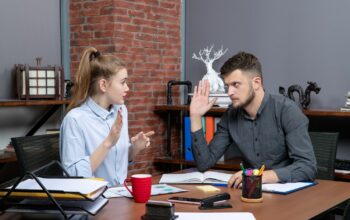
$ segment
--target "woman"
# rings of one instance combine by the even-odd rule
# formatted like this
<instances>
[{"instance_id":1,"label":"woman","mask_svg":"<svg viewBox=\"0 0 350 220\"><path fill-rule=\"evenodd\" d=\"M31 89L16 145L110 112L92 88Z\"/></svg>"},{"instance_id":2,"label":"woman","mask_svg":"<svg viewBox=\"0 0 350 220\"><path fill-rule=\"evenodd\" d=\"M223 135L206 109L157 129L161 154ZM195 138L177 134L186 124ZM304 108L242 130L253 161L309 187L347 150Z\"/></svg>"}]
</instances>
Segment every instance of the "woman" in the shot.
<instances>
[{"instance_id":1,"label":"woman","mask_svg":"<svg viewBox=\"0 0 350 220\"><path fill-rule=\"evenodd\" d=\"M128 74L125 65L118 59L111 55L103 55L93 47L85 50L82 56L76 76L74 92L71 102L67 110L68 112L63 121L61 126L60 147L60 154L62 163L71 176L97 177L104 178L111 185L115 185L123 183L127 175L128 162L141 150L149 146L150 142L149 137L155 133L153 131L146 133L140 132L129 141L128 126L128 112L124 104L126 95L129 90L127 83Z\"/></svg>"}]
</instances>

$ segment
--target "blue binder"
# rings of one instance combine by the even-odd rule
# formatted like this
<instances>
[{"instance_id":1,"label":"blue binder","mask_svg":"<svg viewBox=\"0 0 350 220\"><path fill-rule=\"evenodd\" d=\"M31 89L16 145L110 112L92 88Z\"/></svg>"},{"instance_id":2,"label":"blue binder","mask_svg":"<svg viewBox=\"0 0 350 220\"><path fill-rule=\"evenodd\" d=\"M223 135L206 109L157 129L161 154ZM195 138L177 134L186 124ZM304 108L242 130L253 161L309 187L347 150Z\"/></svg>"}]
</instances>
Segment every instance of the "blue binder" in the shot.
<instances>
[{"instance_id":1,"label":"blue binder","mask_svg":"<svg viewBox=\"0 0 350 220\"><path fill-rule=\"evenodd\" d=\"M185 160L189 161L193 161L194 160L192 152L192 148L191 133L191 127L190 120L189 116L184 116L184 146Z\"/></svg>"}]
</instances>

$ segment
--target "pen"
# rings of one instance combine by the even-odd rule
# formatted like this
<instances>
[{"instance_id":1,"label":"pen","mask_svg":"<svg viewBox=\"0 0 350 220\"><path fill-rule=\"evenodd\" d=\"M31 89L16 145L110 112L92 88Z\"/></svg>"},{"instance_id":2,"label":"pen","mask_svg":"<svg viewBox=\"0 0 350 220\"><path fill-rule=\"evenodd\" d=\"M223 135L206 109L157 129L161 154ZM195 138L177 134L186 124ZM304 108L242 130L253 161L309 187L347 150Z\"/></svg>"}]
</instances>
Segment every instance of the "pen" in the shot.
<instances>
[{"instance_id":1,"label":"pen","mask_svg":"<svg viewBox=\"0 0 350 220\"><path fill-rule=\"evenodd\" d=\"M265 168L265 167L264 163L259 170L259 171L258 175L262 175L263 172Z\"/></svg>"},{"instance_id":2,"label":"pen","mask_svg":"<svg viewBox=\"0 0 350 220\"><path fill-rule=\"evenodd\" d=\"M240 166L242 171L243 171L244 173L245 169L242 162L240 162Z\"/></svg>"},{"instance_id":3,"label":"pen","mask_svg":"<svg viewBox=\"0 0 350 220\"><path fill-rule=\"evenodd\" d=\"M226 187L227 187L227 183L216 183L212 184L212 186Z\"/></svg>"}]
</instances>

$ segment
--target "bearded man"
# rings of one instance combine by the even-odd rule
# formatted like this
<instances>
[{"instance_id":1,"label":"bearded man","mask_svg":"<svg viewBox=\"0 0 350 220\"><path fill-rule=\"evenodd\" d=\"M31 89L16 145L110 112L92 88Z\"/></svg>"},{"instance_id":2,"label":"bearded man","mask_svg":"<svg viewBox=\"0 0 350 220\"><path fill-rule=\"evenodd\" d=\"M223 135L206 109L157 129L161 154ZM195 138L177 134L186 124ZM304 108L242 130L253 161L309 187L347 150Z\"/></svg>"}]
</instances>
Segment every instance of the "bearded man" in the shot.
<instances>
[{"instance_id":1,"label":"bearded man","mask_svg":"<svg viewBox=\"0 0 350 220\"><path fill-rule=\"evenodd\" d=\"M244 52L239 52L226 61L221 68L221 72L227 91L232 103L222 117L217 126L217 130L211 142L207 145L202 129L202 117L215 104L215 99L209 101L209 90L210 86L208 81L201 81L194 89L194 94L190 106L190 110L192 145L193 154L199 171L204 171L213 166L229 147L237 147L241 154L246 168L260 168L263 164L266 168L262 177L262 183L313 181L316 176L316 161L311 141L308 132L308 119L293 101L281 95L271 95L264 90L261 64L257 58L252 54ZM242 181L242 170L232 175L227 187L238 187Z\"/></svg>"}]
</instances>

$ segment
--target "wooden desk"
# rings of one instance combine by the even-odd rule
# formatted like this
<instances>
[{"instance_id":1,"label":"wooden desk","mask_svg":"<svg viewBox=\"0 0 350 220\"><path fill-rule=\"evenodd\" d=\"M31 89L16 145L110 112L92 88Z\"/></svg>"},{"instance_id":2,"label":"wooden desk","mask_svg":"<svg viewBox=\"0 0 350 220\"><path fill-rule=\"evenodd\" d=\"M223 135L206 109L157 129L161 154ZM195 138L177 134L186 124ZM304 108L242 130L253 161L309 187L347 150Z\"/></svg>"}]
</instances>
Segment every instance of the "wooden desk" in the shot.
<instances>
[{"instance_id":1,"label":"wooden desk","mask_svg":"<svg viewBox=\"0 0 350 220\"><path fill-rule=\"evenodd\" d=\"M286 195L281 195L269 193L263 193L264 202L260 203L244 203L240 201L241 190L235 189L229 189L220 186L221 192L228 192L231 196L230 204L234 207L230 209L223 209L207 211L202 211L198 209L196 205L175 204L175 210L178 212L252 212L257 220L281 219L285 220L306 219L310 219L347 200L350 198L350 183L334 181L318 180L318 184L314 186ZM97 215L88 219L110 219L131 220L139 220L145 212L145 204L132 202L133 200L125 198L112 198L109 202ZM189 192L180 193L175 195L194 197L206 197L214 194L212 193L204 193L196 189L195 185L175 185L179 187L190 190ZM19 214L9 213L0 216L1 219L12 220L25 218ZM175 194L169 194L151 197L152 200L160 200L165 201ZM154 183L158 183L160 177L154 177Z\"/></svg>"},{"instance_id":2,"label":"wooden desk","mask_svg":"<svg viewBox=\"0 0 350 220\"><path fill-rule=\"evenodd\" d=\"M252 212L257 220L273 219L281 219L285 220L290 219L309 219L320 214L350 198L350 183L322 180L318 180L319 184L288 195L282 195L267 193L263 193L264 202L255 204L244 203L240 201L241 190L233 189L228 189L225 187L220 187L221 191L230 193L231 197L230 203L232 204L233 208L229 209L213 210L206 212ZM144 204L139 204L135 203L131 200L123 198L110 199L109 203L96 217L96 219L113 219L118 212L118 219L139 219L145 212ZM189 192L181 193L181 196L200 197L210 196L212 194L204 194L196 189L194 185L178 185L177 186L190 190ZM175 211L188 212L204 212L199 210L196 205L186 205L175 203ZM167 194L169 195L164 195L152 197L152 200L164 200L175 195Z\"/></svg>"}]
</instances>

